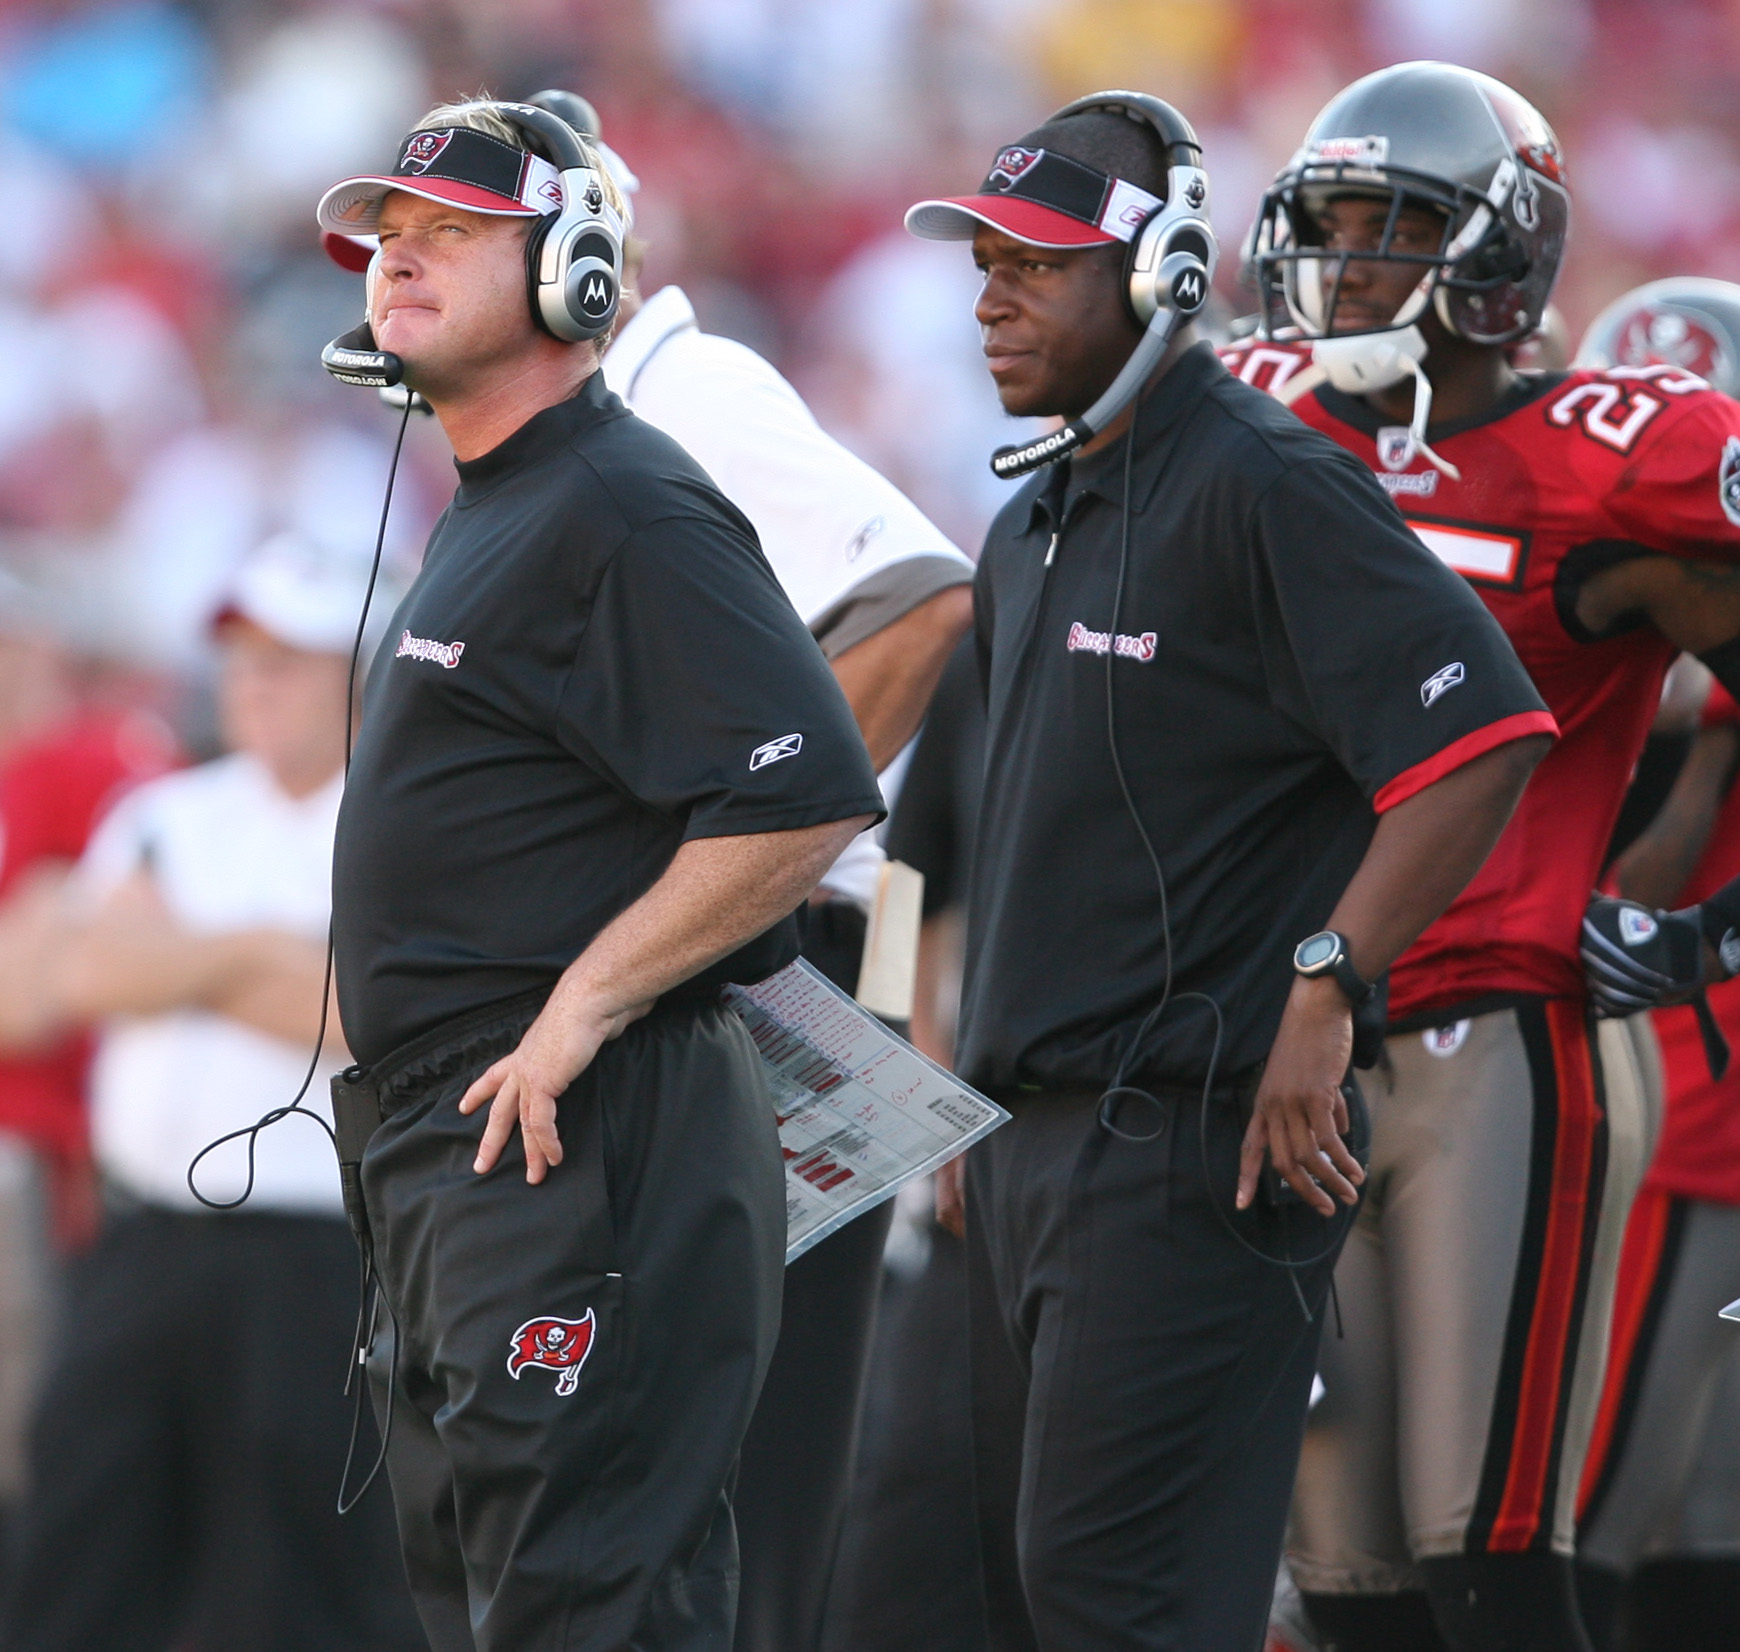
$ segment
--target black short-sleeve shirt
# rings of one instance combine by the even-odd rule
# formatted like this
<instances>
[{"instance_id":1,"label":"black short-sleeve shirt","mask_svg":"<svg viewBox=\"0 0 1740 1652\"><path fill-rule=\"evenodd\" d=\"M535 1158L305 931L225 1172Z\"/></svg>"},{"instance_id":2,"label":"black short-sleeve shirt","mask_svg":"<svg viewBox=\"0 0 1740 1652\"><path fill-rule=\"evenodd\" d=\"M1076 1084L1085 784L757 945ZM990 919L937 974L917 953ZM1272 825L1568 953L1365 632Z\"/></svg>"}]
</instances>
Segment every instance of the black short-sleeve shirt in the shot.
<instances>
[{"instance_id":1,"label":"black short-sleeve shirt","mask_svg":"<svg viewBox=\"0 0 1740 1652\"><path fill-rule=\"evenodd\" d=\"M1554 727L1507 640L1466 584L1423 547L1362 465L1226 370L1205 344L1187 351L1142 404L1136 429L1127 579L1114 626L1126 443L1038 476L1006 505L990 530L976 585L977 636L989 715L985 793L973 870L959 1064L968 1081L994 1088L1109 1083L1165 981L1165 945L1158 885L1116 781L1108 735L1108 680L1123 771L1166 875L1176 992L1211 995L1225 1021L1218 1073L1236 1077L1265 1056L1290 989L1292 948L1324 923L1368 847L1378 811L1492 745ZM1213 1014L1195 998L1170 1008L1125 1072L1152 1081L1201 1081L1212 1049Z\"/></svg>"},{"instance_id":2,"label":"black short-sleeve shirt","mask_svg":"<svg viewBox=\"0 0 1740 1652\"><path fill-rule=\"evenodd\" d=\"M762 557L751 526L674 441L629 413L595 373L573 399L541 411L491 453L458 465L460 485L371 669L362 725L338 823L333 883L338 979L345 1038L359 1061L369 1062L454 1016L553 981L612 918L646 891L686 839L794 829L883 810L869 759L838 684ZM763 978L796 956L795 925L781 924L688 984L688 992Z\"/></svg>"},{"instance_id":3,"label":"black short-sleeve shirt","mask_svg":"<svg viewBox=\"0 0 1740 1652\"><path fill-rule=\"evenodd\" d=\"M964 637L939 678L886 830L884 846L890 858L904 862L924 874L923 911L926 918L965 903L980 804L984 755L984 704L973 637Z\"/></svg>"}]
</instances>

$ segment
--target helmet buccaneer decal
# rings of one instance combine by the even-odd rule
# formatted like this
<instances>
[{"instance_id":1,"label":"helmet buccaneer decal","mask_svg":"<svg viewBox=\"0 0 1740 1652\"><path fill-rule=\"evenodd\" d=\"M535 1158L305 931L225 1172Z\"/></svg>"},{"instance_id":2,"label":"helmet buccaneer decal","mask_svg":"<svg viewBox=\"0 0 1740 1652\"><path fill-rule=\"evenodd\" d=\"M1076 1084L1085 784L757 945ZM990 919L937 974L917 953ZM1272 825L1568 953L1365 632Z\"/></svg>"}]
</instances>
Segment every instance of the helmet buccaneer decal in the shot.
<instances>
[{"instance_id":1,"label":"helmet buccaneer decal","mask_svg":"<svg viewBox=\"0 0 1740 1652\"><path fill-rule=\"evenodd\" d=\"M595 1316L590 1307L581 1320L541 1317L525 1321L512 1336L507 1370L517 1381L523 1368L534 1367L559 1372L555 1393L568 1396L576 1391L579 1376L592 1348L595 1330Z\"/></svg>"}]
</instances>

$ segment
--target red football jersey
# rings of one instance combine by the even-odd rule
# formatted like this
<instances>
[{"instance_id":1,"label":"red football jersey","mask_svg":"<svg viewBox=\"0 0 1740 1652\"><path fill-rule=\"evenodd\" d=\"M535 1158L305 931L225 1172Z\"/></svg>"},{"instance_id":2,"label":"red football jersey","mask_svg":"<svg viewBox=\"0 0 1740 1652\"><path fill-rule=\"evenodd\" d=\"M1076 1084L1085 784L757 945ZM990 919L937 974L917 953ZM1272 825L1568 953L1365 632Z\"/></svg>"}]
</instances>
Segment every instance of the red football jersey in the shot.
<instances>
[{"instance_id":1,"label":"red football jersey","mask_svg":"<svg viewBox=\"0 0 1740 1652\"><path fill-rule=\"evenodd\" d=\"M1285 400L1289 399L1284 389L1297 373L1311 365L1312 349L1310 343L1296 340L1269 340L1253 335L1229 344L1217 351L1222 362L1239 380Z\"/></svg>"},{"instance_id":2,"label":"red football jersey","mask_svg":"<svg viewBox=\"0 0 1740 1652\"><path fill-rule=\"evenodd\" d=\"M1679 367L1647 367L1527 377L1487 417L1434 430L1433 450L1461 473L1458 481L1408 449L1407 436L1363 401L1322 386L1292 402L1295 413L1367 462L1425 544L1468 580L1504 629L1558 723L1562 737L1539 766L1496 849L1464 893L1398 962L1391 977L1391 1015L1399 1019L1512 993L1577 996L1585 992L1577 947L1580 920L1676 648L1642 619L1593 637L1574 618L1582 581L1616 562L1644 553L1707 561L1740 561L1740 406Z\"/></svg>"},{"instance_id":3,"label":"red football jersey","mask_svg":"<svg viewBox=\"0 0 1740 1652\"><path fill-rule=\"evenodd\" d=\"M176 764L178 753L172 734L154 718L131 712L97 711L83 714L28 741L0 764L0 898L7 894L24 874L46 862L73 862L79 857L98 819L125 789ZM83 1152L85 1131L83 1086L89 1043L81 1034L39 1054L0 1059L0 1128L29 1137L46 1152L66 1157Z\"/></svg>"},{"instance_id":4,"label":"red football jersey","mask_svg":"<svg viewBox=\"0 0 1740 1652\"><path fill-rule=\"evenodd\" d=\"M1654 1012L1655 1025L1662 1050L1667 1101L1661 1137L1645 1183L1681 1196L1740 1206L1740 981L1739 977L1710 988L1709 1004L1731 1047L1731 1065L1723 1080L1712 1079L1693 1010L1685 1005ZM1704 853L1688 882L1671 903L1676 907L1697 903L1740 874L1740 786L1731 786L1714 824ZM1740 726L1740 706L1717 684L1705 709L1704 724L1724 722Z\"/></svg>"}]
</instances>

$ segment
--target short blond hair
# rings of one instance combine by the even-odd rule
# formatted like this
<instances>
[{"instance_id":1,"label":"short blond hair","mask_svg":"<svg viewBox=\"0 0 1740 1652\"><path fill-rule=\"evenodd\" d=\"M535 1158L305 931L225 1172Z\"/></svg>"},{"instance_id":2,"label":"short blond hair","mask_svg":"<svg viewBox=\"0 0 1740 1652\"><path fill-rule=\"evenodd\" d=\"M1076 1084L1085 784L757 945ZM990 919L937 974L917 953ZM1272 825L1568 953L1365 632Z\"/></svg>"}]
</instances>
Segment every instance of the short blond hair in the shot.
<instances>
[{"instance_id":1,"label":"short blond hair","mask_svg":"<svg viewBox=\"0 0 1740 1652\"><path fill-rule=\"evenodd\" d=\"M458 127L477 131L521 149L527 148L524 134L500 112L499 102L480 93L476 98L439 105L429 111L411 130L416 131ZM604 200L622 222L628 222L629 208L619 186L592 143L584 134L575 133L598 179Z\"/></svg>"}]
</instances>

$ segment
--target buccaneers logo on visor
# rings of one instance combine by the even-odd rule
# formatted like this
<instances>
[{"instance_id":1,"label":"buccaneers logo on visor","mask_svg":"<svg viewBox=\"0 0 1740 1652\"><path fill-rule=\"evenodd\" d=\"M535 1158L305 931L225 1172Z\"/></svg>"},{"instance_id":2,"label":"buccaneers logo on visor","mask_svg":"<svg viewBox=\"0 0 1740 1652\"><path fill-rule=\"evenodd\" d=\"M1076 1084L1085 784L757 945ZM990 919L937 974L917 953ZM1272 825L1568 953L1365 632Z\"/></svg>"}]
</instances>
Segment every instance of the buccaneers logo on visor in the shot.
<instances>
[{"instance_id":1,"label":"buccaneers logo on visor","mask_svg":"<svg viewBox=\"0 0 1740 1652\"><path fill-rule=\"evenodd\" d=\"M1042 158L1044 151L1017 146L1009 146L999 153L987 178L986 188L1009 189Z\"/></svg>"},{"instance_id":2,"label":"buccaneers logo on visor","mask_svg":"<svg viewBox=\"0 0 1740 1652\"><path fill-rule=\"evenodd\" d=\"M529 1366L559 1372L555 1388L557 1395L570 1395L576 1390L580 1372L592 1348L595 1330L595 1313L589 1308L581 1320L541 1317L528 1320L512 1335L507 1370L517 1381L521 1371Z\"/></svg>"},{"instance_id":3,"label":"buccaneers logo on visor","mask_svg":"<svg viewBox=\"0 0 1740 1652\"><path fill-rule=\"evenodd\" d=\"M407 172L424 173L439 156L451 140L452 131L425 131L414 134L407 142L398 169L402 173Z\"/></svg>"}]
</instances>

